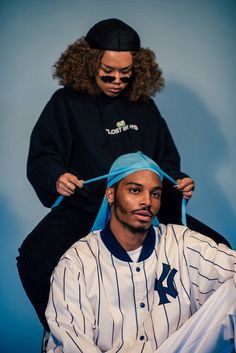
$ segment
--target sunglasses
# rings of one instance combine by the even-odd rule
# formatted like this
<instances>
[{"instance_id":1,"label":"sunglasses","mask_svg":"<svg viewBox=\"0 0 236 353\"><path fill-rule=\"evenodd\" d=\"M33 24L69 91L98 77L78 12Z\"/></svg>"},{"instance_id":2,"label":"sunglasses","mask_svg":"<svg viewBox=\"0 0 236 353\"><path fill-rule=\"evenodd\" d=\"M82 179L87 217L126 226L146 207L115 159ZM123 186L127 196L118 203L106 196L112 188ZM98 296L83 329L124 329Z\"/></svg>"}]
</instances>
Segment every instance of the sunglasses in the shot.
<instances>
[{"instance_id":1,"label":"sunglasses","mask_svg":"<svg viewBox=\"0 0 236 353\"><path fill-rule=\"evenodd\" d=\"M111 83L116 80L116 77L115 76L111 76L107 75L108 76L99 76L101 80L105 83ZM120 77L120 81L123 83L129 83L131 81L132 77L133 76L127 77L129 76L123 76L125 77Z\"/></svg>"}]
</instances>

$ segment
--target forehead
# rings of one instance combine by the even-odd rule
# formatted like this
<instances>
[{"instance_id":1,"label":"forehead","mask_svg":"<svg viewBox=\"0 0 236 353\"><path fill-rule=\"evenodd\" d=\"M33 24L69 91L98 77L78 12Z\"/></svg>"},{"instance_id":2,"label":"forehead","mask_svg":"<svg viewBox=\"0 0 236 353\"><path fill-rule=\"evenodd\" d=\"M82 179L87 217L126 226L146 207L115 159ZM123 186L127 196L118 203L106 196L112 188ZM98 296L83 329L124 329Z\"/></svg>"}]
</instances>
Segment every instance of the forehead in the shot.
<instances>
[{"instance_id":1,"label":"forehead","mask_svg":"<svg viewBox=\"0 0 236 353\"><path fill-rule=\"evenodd\" d=\"M143 171L138 171L131 174L127 176L123 179L121 180L120 185L123 186L131 183L138 184L142 185L143 187L152 189L154 188L161 187L162 184L160 179L158 175L152 171L148 170L141 170Z\"/></svg>"},{"instance_id":2,"label":"forehead","mask_svg":"<svg viewBox=\"0 0 236 353\"><path fill-rule=\"evenodd\" d=\"M103 55L101 60L102 64L111 67L118 68L127 67L132 65L133 60L131 52L125 52L109 51L105 51Z\"/></svg>"}]
</instances>

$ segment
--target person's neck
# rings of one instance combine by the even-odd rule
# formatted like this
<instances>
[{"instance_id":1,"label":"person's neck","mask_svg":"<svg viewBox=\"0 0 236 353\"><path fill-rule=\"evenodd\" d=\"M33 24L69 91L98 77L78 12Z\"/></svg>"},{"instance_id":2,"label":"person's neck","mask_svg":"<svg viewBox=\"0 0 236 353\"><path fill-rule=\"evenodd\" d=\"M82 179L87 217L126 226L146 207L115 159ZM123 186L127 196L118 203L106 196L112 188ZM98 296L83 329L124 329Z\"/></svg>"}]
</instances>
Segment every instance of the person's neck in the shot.
<instances>
[{"instance_id":1,"label":"person's neck","mask_svg":"<svg viewBox=\"0 0 236 353\"><path fill-rule=\"evenodd\" d=\"M137 232L131 231L128 227L117 221L111 220L110 223L110 228L112 232L117 240L126 251L131 251L136 249L143 245L143 243L146 237L147 231L143 232Z\"/></svg>"}]
</instances>

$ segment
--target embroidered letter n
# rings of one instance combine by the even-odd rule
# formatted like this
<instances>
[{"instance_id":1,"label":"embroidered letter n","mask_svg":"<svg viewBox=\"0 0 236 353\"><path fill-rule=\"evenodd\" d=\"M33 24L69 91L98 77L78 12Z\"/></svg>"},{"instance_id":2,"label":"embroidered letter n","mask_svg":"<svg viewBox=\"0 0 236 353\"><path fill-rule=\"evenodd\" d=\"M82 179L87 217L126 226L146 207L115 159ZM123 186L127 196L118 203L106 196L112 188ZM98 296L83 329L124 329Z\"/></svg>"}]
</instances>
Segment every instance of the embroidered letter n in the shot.
<instances>
[{"instance_id":1,"label":"embroidered letter n","mask_svg":"<svg viewBox=\"0 0 236 353\"><path fill-rule=\"evenodd\" d=\"M159 305L165 304L170 302L167 296L168 295L174 298L176 298L178 294L177 290L174 286L174 277L178 270L174 269L171 270L169 265L163 263L163 269L160 278L155 280L154 290L158 292L160 300ZM163 282L167 277L167 285L168 286L164 287Z\"/></svg>"}]
</instances>

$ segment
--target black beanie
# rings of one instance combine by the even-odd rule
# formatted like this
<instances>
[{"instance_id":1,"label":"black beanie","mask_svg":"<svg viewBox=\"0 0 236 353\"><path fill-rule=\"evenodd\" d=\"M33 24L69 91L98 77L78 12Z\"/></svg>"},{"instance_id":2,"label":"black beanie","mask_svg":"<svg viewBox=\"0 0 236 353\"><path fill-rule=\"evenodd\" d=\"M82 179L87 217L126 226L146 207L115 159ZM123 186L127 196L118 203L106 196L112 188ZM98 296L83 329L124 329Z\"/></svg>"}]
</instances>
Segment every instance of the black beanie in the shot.
<instances>
[{"instance_id":1,"label":"black beanie","mask_svg":"<svg viewBox=\"0 0 236 353\"><path fill-rule=\"evenodd\" d=\"M128 25L118 19L112 18L110 19L102 20L94 25L88 32L85 39L89 44L90 48L103 50L122 51L138 51L140 47L140 39L136 31Z\"/></svg>"}]
</instances>

